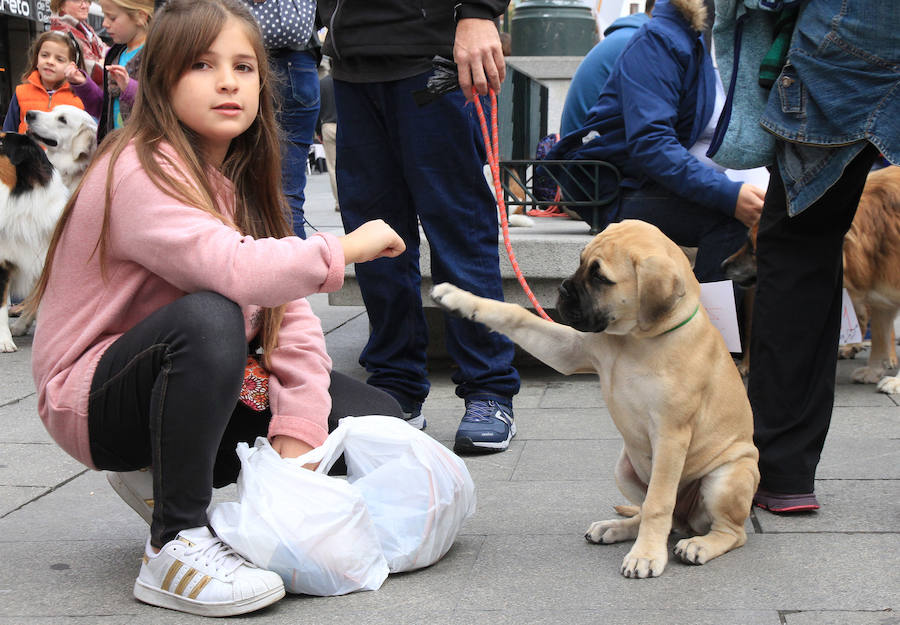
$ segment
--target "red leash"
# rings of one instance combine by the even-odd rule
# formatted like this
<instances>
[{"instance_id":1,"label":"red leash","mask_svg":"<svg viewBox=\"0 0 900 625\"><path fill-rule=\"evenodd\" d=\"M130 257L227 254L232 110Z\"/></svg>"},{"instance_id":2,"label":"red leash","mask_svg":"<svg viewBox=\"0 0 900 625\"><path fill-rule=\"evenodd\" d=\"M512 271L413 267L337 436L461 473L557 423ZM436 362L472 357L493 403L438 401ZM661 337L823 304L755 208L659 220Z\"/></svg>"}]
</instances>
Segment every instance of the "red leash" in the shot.
<instances>
[{"instance_id":1,"label":"red leash","mask_svg":"<svg viewBox=\"0 0 900 625\"><path fill-rule=\"evenodd\" d=\"M488 161L492 174L504 242L509 259L519 283L538 314L544 319L552 321L537 300L520 269L511 245L509 233L507 214L499 173L499 140L497 110L497 101L495 92L490 89L491 107L491 133L489 134L485 116L478 94L474 93L474 102L480 123L487 154Z\"/></svg>"}]
</instances>

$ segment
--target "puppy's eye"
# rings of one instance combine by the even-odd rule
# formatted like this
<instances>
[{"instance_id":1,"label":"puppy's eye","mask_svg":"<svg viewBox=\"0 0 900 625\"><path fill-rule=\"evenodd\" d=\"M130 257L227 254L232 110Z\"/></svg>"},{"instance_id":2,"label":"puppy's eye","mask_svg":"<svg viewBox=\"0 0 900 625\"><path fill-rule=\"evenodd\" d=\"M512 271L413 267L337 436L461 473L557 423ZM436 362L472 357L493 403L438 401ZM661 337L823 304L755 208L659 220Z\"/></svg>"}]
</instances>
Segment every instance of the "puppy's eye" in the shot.
<instances>
[{"instance_id":1,"label":"puppy's eye","mask_svg":"<svg viewBox=\"0 0 900 625\"><path fill-rule=\"evenodd\" d=\"M603 285L611 285L615 283L603 274L600 269L599 265L595 263L591 269L591 277L592 281L596 284Z\"/></svg>"}]
</instances>

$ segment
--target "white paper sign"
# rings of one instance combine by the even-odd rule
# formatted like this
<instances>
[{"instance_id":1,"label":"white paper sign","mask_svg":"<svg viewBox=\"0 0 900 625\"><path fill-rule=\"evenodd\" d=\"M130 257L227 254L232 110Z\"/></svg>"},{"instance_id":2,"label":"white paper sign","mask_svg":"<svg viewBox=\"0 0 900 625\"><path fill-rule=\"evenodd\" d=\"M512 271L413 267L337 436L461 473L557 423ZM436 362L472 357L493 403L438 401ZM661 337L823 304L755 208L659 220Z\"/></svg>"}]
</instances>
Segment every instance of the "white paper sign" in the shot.
<instances>
[{"instance_id":1,"label":"white paper sign","mask_svg":"<svg viewBox=\"0 0 900 625\"><path fill-rule=\"evenodd\" d=\"M729 280L709 283L701 283L701 292L700 299L709 316L712 323L721 333L730 352L737 353L742 352L737 321L733 292L732 282ZM843 289L840 337L839 345L859 343L862 339L862 330L859 325L853 304L846 289Z\"/></svg>"},{"instance_id":2,"label":"white paper sign","mask_svg":"<svg viewBox=\"0 0 900 625\"><path fill-rule=\"evenodd\" d=\"M842 296L842 306L840 336L839 344L842 345L858 343L862 341L862 328L860 328L853 304L846 289L843 289Z\"/></svg>"},{"instance_id":3,"label":"white paper sign","mask_svg":"<svg viewBox=\"0 0 900 625\"><path fill-rule=\"evenodd\" d=\"M738 353L742 351L737 320L732 280L707 283L701 283L700 299L712 323L722 334L729 352Z\"/></svg>"}]
</instances>

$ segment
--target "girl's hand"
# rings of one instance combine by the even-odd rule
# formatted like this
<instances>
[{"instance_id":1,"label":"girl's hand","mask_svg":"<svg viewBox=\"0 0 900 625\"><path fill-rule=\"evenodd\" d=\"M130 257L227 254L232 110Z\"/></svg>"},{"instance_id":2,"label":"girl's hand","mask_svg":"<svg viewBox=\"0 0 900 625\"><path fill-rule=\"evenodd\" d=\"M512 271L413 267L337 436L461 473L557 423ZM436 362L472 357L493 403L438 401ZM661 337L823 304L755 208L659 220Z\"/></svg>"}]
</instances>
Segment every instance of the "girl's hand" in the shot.
<instances>
[{"instance_id":1,"label":"girl's hand","mask_svg":"<svg viewBox=\"0 0 900 625\"><path fill-rule=\"evenodd\" d=\"M128 74L124 66L118 65L108 65L106 68L110 75L117 85L122 93L125 91L127 86L131 79Z\"/></svg>"},{"instance_id":2,"label":"girl's hand","mask_svg":"<svg viewBox=\"0 0 900 625\"><path fill-rule=\"evenodd\" d=\"M74 62L68 65L65 70L65 76L70 85L82 85L87 79L83 72L79 69Z\"/></svg>"},{"instance_id":3,"label":"girl's hand","mask_svg":"<svg viewBox=\"0 0 900 625\"><path fill-rule=\"evenodd\" d=\"M305 442L286 435L277 435L272 438L271 444L274 450L279 453L282 458L296 458L312 450L314 448ZM303 467L311 470L316 470L318 463L314 464L307 464Z\"/></svg>"},{"instance_id":4,"label":"girl's hand","mask_svg":"<svg viewBox=\"0 0 900 625\"><path fill-rule=\"evenodd\" d=\"M385 257L392 258L400 255L406 248L405 244L399 235L381 219L376 219L365 223L355 230L339 238L342 245L345 257L345 264L364 262L378 258Z\"/></svg>"}]
</instances>

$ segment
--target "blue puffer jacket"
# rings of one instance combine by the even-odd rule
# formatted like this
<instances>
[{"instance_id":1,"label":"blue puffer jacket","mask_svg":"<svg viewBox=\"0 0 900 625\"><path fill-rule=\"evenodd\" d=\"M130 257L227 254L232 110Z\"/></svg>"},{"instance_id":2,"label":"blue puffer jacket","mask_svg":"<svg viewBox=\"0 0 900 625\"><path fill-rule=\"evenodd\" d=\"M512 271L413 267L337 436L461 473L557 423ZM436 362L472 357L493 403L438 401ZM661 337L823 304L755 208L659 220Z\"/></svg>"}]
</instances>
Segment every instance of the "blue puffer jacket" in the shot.
<instances>
[{"instance_id":1,"label":"blue puffer jacket","mask_svg":"<svg viewBox=\"0 0 900 625\"><path fill-rule=\"evenodd\" d=\"M652 18L632 38L619 58L595 106L590 110L584 127L564 137L547 157L554 159L592 159L612 162L623 174L622 187L639 188L651 179L677 195L733 216L741 184L701 163L688 151L711 118L715 102L715 71L700 35L707 17L703 0L663 0L655 6Z\"/></svg>"},{"instance_id":2,"label":"blue puffer jacket","mask_svg":"<svg viewBox=\"0 0 900 625\"><path fill-rule=\"evenodd\" d=\"M631 38L650 18L646 13L638 13L617 19L604 32L604 38L593 47L583 58L575 72L569 85L560 121L560 134L565 135L574 132L584 124L589 110L596 102L619 56Z\"/></svg>"}]
</instances>

